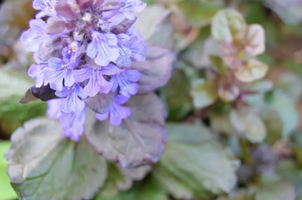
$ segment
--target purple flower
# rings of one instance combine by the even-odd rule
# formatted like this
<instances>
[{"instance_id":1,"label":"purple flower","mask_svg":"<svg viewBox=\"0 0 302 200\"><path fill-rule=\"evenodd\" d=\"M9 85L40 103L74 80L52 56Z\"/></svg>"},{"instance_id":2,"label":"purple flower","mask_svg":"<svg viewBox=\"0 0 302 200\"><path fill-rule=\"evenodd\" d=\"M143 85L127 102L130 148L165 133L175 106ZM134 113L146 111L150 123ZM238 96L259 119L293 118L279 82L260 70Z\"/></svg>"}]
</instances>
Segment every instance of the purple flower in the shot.
<instances>
[{"instance_id":1,"label":"purple flower","mask_svg":"<svg viewBox=\"0 0 302 200\"><path fill-rule=\"evenodd\" d=\"M58 91L55 93L58 97L63 98L65 98L62 103L61 108L62 112L66 113L77 112L84 110L85 104L81 99L83 99L87 98L87 96L79 85L80 84L75 84L71 87L64 87L62 91Z\"/></svg>"},{"instance_id":2,"label":"purple flower","mask_svg":"<svg viewBox=\"0 0 302 200\"><path fill-rule=\"evenodd\" d=\"M36 87L49 86L53 96L53 89L58 98L47 102L48 106L47 113L49 117L59 120L64 129L62 134L67 137L71 137L74 141L78 141L83 132L86 105L87 97L94 97L99 93L103 95L110 93L110 106L115 95L116 96L112 105L105 114L95 114L100 121L110 117L110 124L117 125L121 124L122 120L130 116L131 112L129 108L121 106L133 95L137 94L140 75L139 70L126 69L131 66L133 60L139 62L145 60L146 46L145 41L133 25L136 19L132 12L141 12L147 5L140 0L33 0L33 7L40 12L36 15L36 19L29 22L30 29L22 34L21 38L27 50L33 52L37 63L30 66L28 73L35 81ZM101 98L93 98L93 101L103 100ZM98 105L104 102L94 102ZM95 108L88 103L89 107Z\"/></svg>"},{"instance_id":3,"label":"purple flower","mask_svg":"<svg viewBox=\"0 0 302 200\"><path fill-rule=\"evenodd\" d=\"M128 19L134 20L135 18L135 16L131 13L134 12L140 12L145 8L147 4L143 2L140 0L124 0L125 4L125 5L120 8L119 11L123 13Z\"/></svg>"},{"instance_id":4,"label":"purple flower","mask_svg":"<svg viewBox=\"0 0 302 200\"><path fill-rule=\"evenodd\" d=\"M120 86L120 94L128 98L132 95L135 95L138 91L138 85L135 83L138 82L140 79L140 72L137 70L124 70L121 74L113 76L110 81L112 83L112 87L111 91L114 92L117 90L118 86Z\"/></svg>"},{"instance_id":5,"label":"purple flower","mask_svg":"<svg viewBox=\"0 0 302 200\"><path fill-rule=\"evenodd\" d=\"M106 66L111 62L115 62L119 56L119 51L117 45L118 40L116 36L117 35L115 35L111 33L101 33L94 31L92 31L92 39L91 43L88 44L87 49L87 55L95 60L96 63L101 66Z\"/></svg>"},{"instance_id":6,"label":"purple flower","mask_svg":"<svg viewBox=\"0 0 302 200\"><path fill-rule=\"evenodd\" d=\"M80 137L84 131L85 113L85 105L84 108L79 112L74 112L66 114L61 111L61 106L63 102L64 104L64 99L55 99L47 101L48 108L47 111L47 115L51 118L56 119L60 119L60 123L63 128L62 135L65 137L69 137L75 141L79 141Z\"/></svg>"},{"instance_id":7,"label":"purple flower","mask_svg":"<svg viewBox=\"0 0 302 200\"><path fill-rule=\"evenodd\" d=\"M62 116L61 107L62 103L64 99L51 99L53 100L48 100L47 103L48 107L46 112L48 116L49 117L53 119L58 119Z\"/></svg>"},{"instance_id":8,"label":"purple flower","mask_svg":"<svg viewBox=\"0 0 302 200\"><path fill-rule=\"evenodd\" d=\"M145 42L140 37L140 35L138 35L131 33L127 33L131 36L129 36L125 34L120 34L118 35L119 41L118 46L119 44L120 56L116 62L118 66L123 67L130 67L132 62L131 63L131 58L132 58L136 61L140 62L145 61L145 56L147 49Z\"/></svg>"},{"instance_id":9,"label":"purple flower","mask_svg":"<svg viewBox=\"0 0 302 200\"><path fill-rule=\"evenodd\" d=\"M41 60L35 55L34 57L36 62L38 63L38 65L34 64L31 65L28 71L28 75L34 79L35 81L35 86L38 87L45 86L49 83L45 80L45 78L44 74L48 67L48 63Z\"/></svg>"},{"instance_id":10,"label":"purple flower","mask_svg":"<svg viewBox=\"0 0 302 200\"><path fill-rule=\"evenodd\" d=\"M130 40L126 42L125 46L131 51L131 56L135 61L140 62L146 61L145 60L145 55L147 51L147 48L145 40L141 34L139 30L135 29L135 27L133 26L128 30L127 34L130 36Z\"/></svg>"},{"instance_id":11,"label":"purple flower","mask_svg":"<svg viewBox=\"0 0 302 200\"><path fill-rule=\"evenodd\" d=\"M127 107L120 106L123 104L127 102L128 100L128 98L121 95L117 95L112 105L108 111L106 113L102 114L96 114L96 118L101 121L103 121L107 119L110 114L110 122L112 125L119 126L122 122L122 120L128 118L131 114L131 110Z\"/></svg>"},{"instance_id":12,"label":"purple flower","mask_svg":"<svg viewBox=\"0 0 302 200\"><path fill-rule=\"evenodd\" d=\"M75 66L76 65L72 65L61 59L56 57L53 57L48 60L48 67L46 71L45 72L45 79L50 83L50 87L55 90L60 91L63 89L63 79L64 81L64 85L68 87L72 86L75 82L73 75L73 70Z\"/></svg>"},{"instance_id":13,"label":"purple flower","mask_svg":"<svg viewBox=\"0 0 302 200\"><path fill-rule=\"evenodd\" d=\"M39 19L34 19L36 20L30 20L30 24L29 22L30 29L27 31L23 32L20 39L25 44L25 48L27 51L34 52L38 51L40 46L43 43L45 43L52 37L46 33L46 24L43 20Z\"/></svg>"},{"instance_id":14,"label":"purple flower","mask_svg":"<svg viewBox=\"0 0 302 200\"><path fill-rule=\"evenodd\" d=\"M55 6L57 2L57 0L33 0L33 8L37 10L42 10L36 16L36 18L40 18L46 16L54 16L56 15Z\"/></svg>"},{"instance_id":15,"label":"purple flower","mask_svg":"<svg viewBox=\"0 0 302 200\"><path fill-rule=\"evenodd\" d=\"M82 111L78 112L74 112L67 114L62 115L60 119L60 123L63 128L62 135L65 137L69 137L73 140L75 141L79 141L81 136L82 135L84 131L85 115L85 106Z\"/></svg>"},{"instance_id":16,"label":"purple flower","mask_svg":"<svg viewBox=\"0 0 302 200\"><path fill-rule=\"evenodd\" d=\"M78 62L81 51L80 50L80 44L79 46L78 42L75 41L73 42L69 45L68 46L63 48L62 51L63 60L66 60L64 61L72 63L77 64Z\"/></svg>"},{"instance_id":17,"label":"purple flower","mask_svg":"<svg viewBox=\"0 0 302 200\"><path fill-rule=\"evenodd\" d=\"M84 87L84 91L89 97L93 97L98 93L107 93L111 90L112 86L112 84L105 79L103 75L112 75L121 71L120 69L113 65L109 65L105 67L104 66L101 70L97 70L92 68L88 66L79 70L75 70L74 73L74 77L77 82L82 82L86 80L88 80L88 84Z\"/></svg>"},{"instance_id":18,"label":"purple flower","mask_svg":"<svg viewBox=\"0 0 302 200\"><path fill-rule=\"evenodd\" d=\"M119 67L130 67L132 62L130 58L132 53L130 49L126 47L127 42L131 39L130 38L128 35L124 34L121 34L117 35L119 42L118 40L119 51L120 55L117 60L116 63Z\"/></svg>"}]
</instances>

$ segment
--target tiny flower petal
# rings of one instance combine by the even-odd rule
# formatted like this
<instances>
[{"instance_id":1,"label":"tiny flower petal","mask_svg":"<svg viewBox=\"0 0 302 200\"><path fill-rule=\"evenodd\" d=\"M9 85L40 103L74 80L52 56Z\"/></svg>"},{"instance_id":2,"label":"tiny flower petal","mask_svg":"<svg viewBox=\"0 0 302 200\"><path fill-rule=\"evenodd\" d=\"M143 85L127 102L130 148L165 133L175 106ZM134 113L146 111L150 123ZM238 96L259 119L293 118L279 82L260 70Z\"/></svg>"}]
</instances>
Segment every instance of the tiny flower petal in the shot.
<instances>
[{"instance_id":1,"label":"tiny flower petal","mask_svg":"<svg viewBox=\"0 0 302 200\"><path fill-rule=\"evenodd\" d=\"M38 51L40 46L42 43L46 43L52 37L46 33L46 24L43 20L39 19L34 19L36 20L31 20L29 24L30 28L30 29L22 33L20 40L25 44L25 48L27 51L34 52Z\"/></svg>"},{"instance_id":2,"label":"tiny flower petal","mask_svg":"<svg viewBox=\"0 0 302 200\"><path fill-rule=\"evenodd\" d=\"M64 84L69 87L73 85L75 81L74 82L73 71L73 67L70 67L69 63L67 63L61 59L59 58L54 57L50 58L48 62L48 66L49 66L45 72L45 79L50 83L50 87L55 90L60 91L63 89L63 80L65 80Z\"/></svg>"},{"instance_id":3,"label":"tiny flower petal","mask_svg":"<svg viewBox=\"0 0 302 200\"><path fill-rule=\"evenodd\" d=\"M107 119L109 115L109 111L108 111L103 114L96 113L96 115L95 115L98 120L103 121Z\"/></svg>"},{"instance_id":4,"label":"tiny flower petal","mask_svg":"<svg viewBox=\"0 0 302 200\"><path fill-rule=\"evenodd\" d=\"M48 83L45 79L45 78L44 74L47 69L47 64L42 64L38 65L32 64L29 69L28 71L28 75L34 79L35 81L35 86L38 87L44 86L48 84Z\"/></svg>"},{"instance_id":5,"label":"tiny flower petal","mask_svg":"<svg viewBox=\"0 0 302 200\"><path fill-rule=\"evenodd\" d=\"M148 5L140 0L124 0L125 4L124 6L120 8L120 12L122 12L126 17L130 19L134 19L136 17L130 12L140 12Z\"/></svg>"},{"instance_id":6,"label":"tiny flower petal","mask_svg":"<svg viewBox=\"0 0 302 200\"><path fill-rule=\"evenodd\" d=\"M81 136L82 135L84 131L85 115L85 106L82 111L74 113L75 112L71 113L62 115L60 119L60 123L61 125L64 129L62 133L63 136L65 137L69 137L73 140L75 141L79 141Z\"/></svg>"},{"instance_id":7,"label":"tiny flower petal","mask_svg":"<svg viewBox=\"0 0 302 200\"><path fill-rule=\"evenodd\" d=\"M37 10L41 10L42 11L38 13L36 17L39 18L46 16L55 16L56 14L55 9L54 9L57 2L57 0L33 0L33 8Z\"/></svg>"},{"instance_id":8,"label":"tiny flower petal","mask_svg":"<svg viewBox=\"0 0 302 200\"><path fill-rule=\"evenodd\" d=\"M120 87L120 94L124 95L124 96L129 98L131 95L135 95L138 91L138 86L136 83L140 78L140 72L137 70L125 70L122 74L113 76L110 81L114 87L113 86L111 92L115 92L117 87L117 83Z\"/></svg>"},{"instance_id":9,"label":"tiny flower petal","mask_svg":"<svg viewBox=\"0 0 302 200\"><path fill-rule=\"evenodd\" d=\"M71 87L63 87L65 88L61 91L58 91L55 93L58 97L65 98L62 103L61 108L64 113L78 112L84 109L85 105L85 103L79 98L86 98L87 96L83 91L83 89L77 84L76 84Z\"/></svg>"},{"instance_id":10,"label":"tiny flower petal","mask_svg":"<svg viewBox=\"0 0 302 200\"><path fill-rule=\"evenodd\" d=\"M71 44L66 47L63 48L62 51L63 60L67 62L73 63L76 64L78 63L78 61L80 54L80 44L79 46L78 42L72 42Z\"/></svg>"},{"instance_id":11,"label":"tiny flower petal","mask_svg":"<svg viewBox=\"0 0 302 200\"><path fill-rule=\"evenodd\" d=\"M117 42L118 42L117 38L114 34L108 33L101 33L94 31L92 31L92 37L93 37L92 41L87 47L87 55L92 58L96 60L95 61L98 65L105 66L109 64L111 62L115 62L119 56L119 51L117 47Z\"/></svg>"},{"instance_id":12,"label":"tiny flower petal","mask_svg":"<svg viewBox=\"0 0 302 200\"><path fill-rule=\"evenodd\" d=\"M49 117L53 119L58 119L62 116L61 107L61 106L63 99L54 99L47 101L47 103L48 107L46 112L48 116Z\"/></svg>"},{"instance_id":13,"label":"tiny flower petal","mask_svg":"<svg viewBox=\"0 0 302 200\"><path fill-rule=\"evenodd\" d=\"M88 82L86 86L84 88L84 92L90 97L94 97L97 93L101 92L102 93L108 93L111 89L111 83L106 80L103 75L107 75L106 71L100 70L96 70L88 66L87 67L79 70L75 70L73 74L74 74L75 80L79 82L84 82L82 81L88 80Z\"/></svg>"},{"instance_id":14,"label":"tiny flower petal","mask_svg":"<svg viewBox=\"0 0 302 200\"><path fill-rule=\"evenodd\" d=\"M115 100L107 113L103 114L97 114L95 115L98 120L103 121L107 119L109 115L110 121L110 123L115 126L119 126L122 122L122 120L127 118L131 115L131 111L128 107L124 107L120 105L123 104L127 102L128 100L128 98L121 95L117 95L115 99Z\"/></svg>"},{"instance_id":15,"label":"tiny flower petal","mask_svg":"<svg viewBox=\"0 0 302 200\"><path fill-rule=\"evenodd\" d=\"M128 32L129 36L125 37L126 34L119 34L118 37L119 41L118 44L120 53L120 57L118 58L116 62L118 66L123 67L130 67L131 65L131 58L139 62L145 61L145 56L147 49L145 42L140 34L136 32L134 28L130 28Z\"/></svg>"}]
</instances>

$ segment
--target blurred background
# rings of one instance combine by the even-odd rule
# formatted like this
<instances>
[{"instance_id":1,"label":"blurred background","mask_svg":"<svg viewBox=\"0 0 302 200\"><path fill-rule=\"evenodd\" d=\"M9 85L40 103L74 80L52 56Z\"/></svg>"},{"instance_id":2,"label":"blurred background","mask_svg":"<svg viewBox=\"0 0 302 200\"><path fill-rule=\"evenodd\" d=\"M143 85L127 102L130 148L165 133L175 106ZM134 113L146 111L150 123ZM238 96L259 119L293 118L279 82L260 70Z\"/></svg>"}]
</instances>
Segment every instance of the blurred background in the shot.
<instances>
[{"instance_id":1,"label":"blurred background","mask_svg":"<svg viewBox=\"0 0 302 200\"><path fill-rule=\"evenodd\" d=\"M147 0L148 6L137 21L137 25L149 43L163 46L174 52L177 58L173 75L169 83L157 92L165 104L168 115L167 119L168 135L174 133L178 139L172 141L191 145L179 148L168 142L163 158L148 177L138 183L128 192L124 196L108 198L100 197L96 200L118 200L137 199L142 200L185 199L208 200L212 199L227 200L302 200L302 112L302 0L156 0ZM9 141L13 132L27 121L37 117L45 116L47 107L44 102L36 101L25 104L18 103L27 90L35 83L27 74L27 70L34 61L31 53L25 51L19 39L20 33L28 28L28 21L35 16L31 0L0 0L0 200L18 199L10 184L6 173L7 163L3 156L10 145ZM265 52L255 57L269 68L264 78L248 85L244 91L240 87L240 98L233 99L217 93L215 88L197 84L195 80L214 81L212 73L214 64L209 55L217 55L218 51L211 35L211 22L216 13L225 8L233 8L240 12L247 24L260 24L265 32ZM194 141L195 134L200 134L204 138L211 138L212 147ZM242 102L254 111L253 117L246 119L242 116L252 115L241 110ZM160 191L150 183L150 179L156 180L160 187ZM249 90L257 91L255 95L247 96ZM185 177L199 177L196 181ZM237 167L231 167L236 159ZM241 128L245 132L244 136L240 132ZM225 153L223 149L227 149L230 155ZM172 166L183 166L177 168Z\"/></svg>"}]
</instances>

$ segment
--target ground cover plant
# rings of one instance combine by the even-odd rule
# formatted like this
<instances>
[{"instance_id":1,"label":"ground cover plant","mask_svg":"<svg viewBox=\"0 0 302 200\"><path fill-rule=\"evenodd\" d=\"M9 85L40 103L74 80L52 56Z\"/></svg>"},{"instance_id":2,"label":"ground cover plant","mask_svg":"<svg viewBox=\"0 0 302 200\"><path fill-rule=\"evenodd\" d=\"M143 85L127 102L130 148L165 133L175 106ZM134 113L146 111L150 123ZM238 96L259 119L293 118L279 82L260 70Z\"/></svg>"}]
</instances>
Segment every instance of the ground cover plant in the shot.
<instances>
[{"instance_id":1,"label":"ground cover plant","mask_svg":"<svg viewBox=\"0 0 302 200\"><path fill-rule=\"evenodd\" d=\"M2 0L0 6L0 200L20 199L25 200L83 200L302 200L302 123L300 119L302 104L302 30L302 0L95 0Z\"/></svg>"}]
</instances>

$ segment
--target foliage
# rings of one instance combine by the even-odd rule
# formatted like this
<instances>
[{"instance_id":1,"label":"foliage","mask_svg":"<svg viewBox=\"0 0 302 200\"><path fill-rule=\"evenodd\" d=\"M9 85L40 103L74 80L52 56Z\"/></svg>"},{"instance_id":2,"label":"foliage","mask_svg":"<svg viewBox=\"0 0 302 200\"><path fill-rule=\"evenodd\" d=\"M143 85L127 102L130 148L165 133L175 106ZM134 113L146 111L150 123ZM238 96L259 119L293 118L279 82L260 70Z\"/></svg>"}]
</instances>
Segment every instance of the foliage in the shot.
<instances>
[{"instance_id":1,"label":"foliage","mask_svg":"<svg viewBox=\"0 0 302 200\"><path fill-rule=\"evenodd\" d=\"M139 70L141 74L138 90L139 94L132 97L125 105L131 109L132 115L119 126L110 125L109 120L101 122L94 118L94 112L87 110L83 136L78 143L61 136L61 128L58 121L45 117L47 105L41 101L32 101L26 105L19 103L26 91L35 84L24 72L34 62L30 53L25 53L22 43L17 40L20 33L27 28L28 20L34 16L35 11L31 9L32 0L6 0L1 5L0 22L0 139L7 140L0 143L0 156L5 154L6 161L0 158L0 200L13 198L26 199L41 199L78 200L82 199L103 200L202 200L291 200L302 199L302 133L301 129L302 83L301 57L302 37L301 29L302 21L302 0L270 0L254 1L232 0L144 0L148 5L143 12L136 14L137 19L135 24L147 41L148 49L145 62L132 64L129 69ZM104 104L112 104L112 100L99 97L85 101L93 110L104 109ZM26 96L31 100L36 100L31 96ZM11 186L7 185L10 178Z\"/></svg>"},{"instance_id":2,"label":"foliage","mask_svg":"<svg viewBox=\"0 0 302 200\"><path fill-rule=\"evenodd\" d=\"M0 141L0 157L1 155L0 164L0 189L1 199L12 199L17 197L17 196L10 184L10 179L8 175L6 174L7 164L6 159L5 161L4 156L7 150L11 144L8 142Z\"/></svg>"}]
</instances>

